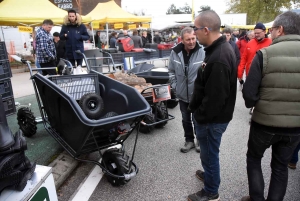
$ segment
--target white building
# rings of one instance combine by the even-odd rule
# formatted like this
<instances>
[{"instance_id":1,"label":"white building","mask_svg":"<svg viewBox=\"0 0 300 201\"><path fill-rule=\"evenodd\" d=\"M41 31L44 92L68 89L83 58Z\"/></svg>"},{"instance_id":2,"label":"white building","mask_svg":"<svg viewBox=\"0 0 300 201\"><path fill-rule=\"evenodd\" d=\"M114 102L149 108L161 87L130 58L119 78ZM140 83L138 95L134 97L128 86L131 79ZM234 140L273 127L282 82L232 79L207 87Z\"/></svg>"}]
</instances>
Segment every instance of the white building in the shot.
<instances>
[{"instance_id":1,"label":"white building","mask_svg":"<svg viewBox=\"0 0 300 201\"><path fill-rule=\"evenodd\" d=\"M219 15L221 19L221 24L223 25L227 24L225 25L246 25L247 19L247 13L240 13L238 14L219 14Z\"/></svg>"}]
</instances>

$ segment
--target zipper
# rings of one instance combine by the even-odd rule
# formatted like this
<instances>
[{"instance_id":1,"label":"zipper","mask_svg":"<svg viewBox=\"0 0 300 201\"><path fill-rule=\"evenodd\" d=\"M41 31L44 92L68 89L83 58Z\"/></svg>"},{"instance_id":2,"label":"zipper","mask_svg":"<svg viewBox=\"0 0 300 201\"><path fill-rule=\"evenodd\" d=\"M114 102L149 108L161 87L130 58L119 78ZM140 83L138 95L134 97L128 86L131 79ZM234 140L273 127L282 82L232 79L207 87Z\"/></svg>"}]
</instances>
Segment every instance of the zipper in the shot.
<instances>
[{"instance_id":1,"label":"zipper","mask_svg":"<svg viewBox=\"0 0 300 201\"><path fill-rule=\"evenodd\" d=\"M188 84L188 72L190 63L190 59L189 61L185 72L186 79L187 91L187 100L189 104L189 95L188 90L189 92L188 87L189 89Z\"/></svg>"}]
</instances>

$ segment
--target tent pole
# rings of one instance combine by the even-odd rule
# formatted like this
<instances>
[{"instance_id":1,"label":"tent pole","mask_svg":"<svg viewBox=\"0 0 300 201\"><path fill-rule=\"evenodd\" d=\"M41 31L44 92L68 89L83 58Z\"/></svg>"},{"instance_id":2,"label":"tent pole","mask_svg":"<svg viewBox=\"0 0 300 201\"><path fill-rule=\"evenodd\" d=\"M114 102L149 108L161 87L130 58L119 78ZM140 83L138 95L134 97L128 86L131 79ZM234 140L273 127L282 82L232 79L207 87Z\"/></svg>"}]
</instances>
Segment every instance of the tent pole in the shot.
<instances>
[{"instance_id":1,"label":"tent pole","mask_svg":"<svg viewBox=\"0 0 300 201\"><path fill-rule=\"evenodd\" d=\"M94 49L96 49L95 42L94 32L92 22L90 22L90 25L92 29L92 32L93 36L91 37L94 37L93 40ZM96 35L96 37L97 37L97 36ZM99 39L100 41L100 38Z\"/></svg>"},{"instance_id":2,"label":"tent pole","mask_svg":"<svg viewBox=\"0 0 300 201\"><path fill-rule=\"evenodd\" d=\"M153 32L152 23L150 21L150 26L152 38L152 42L150 43L154 43L154 36Z\"/></svg>"},{"instance_id":3,"label":"tent pole","mask_svg":"<svg viewBox=\"0 0 300 201\"><path fill-rule=\"evenodd\" d=\"M106 29L107 43L107 48L109 48L109 42L108 29L108 23L106 23Z\"/></svg>"},{"instance_id":4,"label":"tent pole","mask_svg":"<svg viewBox=\"0 0 300 201\"><path fill-rule=\"evenodd\" d=\"M5 41L4 32L3 31L3 27L1 25L1 30L3 38L4 43Z\"/></svg>"}]
</instances>

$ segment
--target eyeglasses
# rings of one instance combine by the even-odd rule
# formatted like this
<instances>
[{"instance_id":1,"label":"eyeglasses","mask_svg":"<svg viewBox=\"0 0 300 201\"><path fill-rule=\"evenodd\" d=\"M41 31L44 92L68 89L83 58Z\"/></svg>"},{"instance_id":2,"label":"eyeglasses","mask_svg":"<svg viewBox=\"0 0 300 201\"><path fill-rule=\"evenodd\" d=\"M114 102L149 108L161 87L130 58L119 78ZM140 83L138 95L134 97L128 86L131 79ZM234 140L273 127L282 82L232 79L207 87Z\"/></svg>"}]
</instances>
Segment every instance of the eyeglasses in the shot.
<instances>
[{"instance_id":1,"label":"eyeglasses","mask_svg":"<svg viewBox=\"0 0 300 201\"><path fill-rule=\"evenodd\" d=\"M279 28L281 26L275 26L270 28L269 29L270 34L273 30Z\"/></svg>"},{"instance_id":2,"label":"eyeglasses","mask_svg":"<svg viewBox=\"0 0 300 201\"><path fill-rule=\"evenodd\" d=\"M256 35L258 35L264 32L265 31L263 31L254 33Z\"/></svg>"},{"instance_id":3,"label":"eyeglasses","mask_svg":"<svg viewBox=\"0 0 300 201\"><path fill-rule=\"evenodd\" d=\"M196 30L201 30L207 28L210 32L211 30L212 29L207 27L201 26L200 28L194 27L193 28L194 32L198 31Z\"/></svg>"}]
</instances>

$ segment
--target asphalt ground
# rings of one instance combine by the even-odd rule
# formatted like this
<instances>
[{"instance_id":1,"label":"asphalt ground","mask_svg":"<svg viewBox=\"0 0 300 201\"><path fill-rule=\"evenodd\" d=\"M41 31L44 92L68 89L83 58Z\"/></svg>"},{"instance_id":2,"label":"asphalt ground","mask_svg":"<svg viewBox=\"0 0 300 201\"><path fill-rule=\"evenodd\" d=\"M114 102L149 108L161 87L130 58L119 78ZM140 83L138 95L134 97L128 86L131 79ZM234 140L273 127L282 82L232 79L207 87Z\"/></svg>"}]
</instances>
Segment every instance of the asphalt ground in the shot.
<instances>
[{"instance_id":1,"label":"asphalt ground","mask_svg":"<svg viewBox=\"0 0 300 201\"><path fill-rule=\"evenodd\" d=\"M179 106L168 111L177 118L168 123L163 129L156 129L150 134L139 134L137 146L135 154L134 162L138 165L140 170L137 176L124 186L120 187L114 187L103 177L89 199L91 201L109 200L120 201L154 201L169 200L176 201L187 200L187 195L200 191L204 184L195 177L196 170L202 169L199 154L194 150L184 154L179 151L180 147L184 144L183 131L181 122ZM223 135L220 151L221 183L219 190L221 201L235 201L240 200L243 196L248 195L248 186L246 168L246 158L247 144L249 129L249 111L244 105L240 90L237 95L237 100L233 119L230 123L226 131ZM93 166L89 164L81 164L78 168L60 189L58 193L60 201L66 200L70 200L85 179L84 175L89 173ZM300 166L295 170L289 170L289 181L284 201L296 201L300 200ZM265 179L265 196L267 194L271 171L270 166L271 154L271 150L268 148L262 161L262 168ZM135 133L133 133L125 143L127 153L131 154L135 137ZM89 156L94 159L99 159L95 153Z\"/></svg>"}]
</instances>

